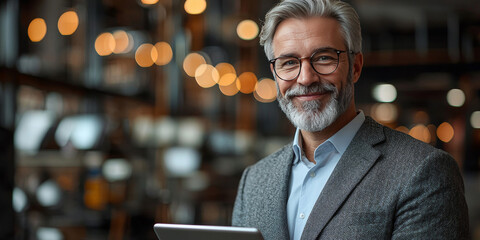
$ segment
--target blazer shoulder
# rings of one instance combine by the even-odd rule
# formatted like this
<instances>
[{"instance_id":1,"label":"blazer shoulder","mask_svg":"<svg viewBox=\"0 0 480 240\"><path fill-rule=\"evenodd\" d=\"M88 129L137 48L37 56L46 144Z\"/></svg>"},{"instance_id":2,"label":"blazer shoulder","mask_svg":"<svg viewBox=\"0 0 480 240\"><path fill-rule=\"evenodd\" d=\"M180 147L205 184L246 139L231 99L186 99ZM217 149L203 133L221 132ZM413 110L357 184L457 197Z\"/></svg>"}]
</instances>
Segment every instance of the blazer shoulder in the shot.
<instances>
[{"instance_id":1,"label":"blazer shoulder","mask_svg":"<svg viewBox=\"0 0 480 240\"><path fill-rule=\"evenodd\" d=\"M413 152L418 154L422 153L429 154L433 152L438 151L444 152L444 151L433 146L427 143L417 139L407 134L390 128L383 125L383 130L385 134L386 140L391 143L390 146L396 146L399 150L403 150L406 152Z\"/></svg>"},{"instance_id":2,"label":"blazer shoulder","mask_svg":"<svg viewBox=\"0 0 480 240\"><path fill-rule=\"evenodd\" d=\"M382 125L372 120L374 122L375 128L380 129L383 133L384 139L374 147L381 152L384 160L392 160L398 163L403 162L406 166L413 167L428 159L432 160L440 158L444 159L448 162L455 162L452 156L448 153L429 144L414 138L409 135Z\"/></svg>"}]
</instances>

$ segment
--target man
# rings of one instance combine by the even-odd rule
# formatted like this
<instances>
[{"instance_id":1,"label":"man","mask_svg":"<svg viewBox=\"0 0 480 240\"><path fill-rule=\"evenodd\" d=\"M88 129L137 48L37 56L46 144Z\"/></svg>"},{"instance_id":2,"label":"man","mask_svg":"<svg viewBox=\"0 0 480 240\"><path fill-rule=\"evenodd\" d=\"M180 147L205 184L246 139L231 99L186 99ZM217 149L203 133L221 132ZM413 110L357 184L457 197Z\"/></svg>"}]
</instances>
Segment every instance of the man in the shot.
<instances>
[{"instance_id":1,"label":"man","mask_svg":"<svg viewBox=\"0 0 480 240\"><path fill-rule=\"evenodd\" d=\"M285 0L269 11L262 29L260 42L264 47L277 83L279 105L293 124L297 127L293 142L245 170L240 182L232 219L233 226L257 227L266 239L465 239L468 234L468 216L463 187L463 183L457 164L447 153L379 124L356 109L354 99L354 85L359 79L363 64L363 56L361 50L361 31L358 17L354 9L344 2L333 0Z\"/></svg>"}]
</instances>

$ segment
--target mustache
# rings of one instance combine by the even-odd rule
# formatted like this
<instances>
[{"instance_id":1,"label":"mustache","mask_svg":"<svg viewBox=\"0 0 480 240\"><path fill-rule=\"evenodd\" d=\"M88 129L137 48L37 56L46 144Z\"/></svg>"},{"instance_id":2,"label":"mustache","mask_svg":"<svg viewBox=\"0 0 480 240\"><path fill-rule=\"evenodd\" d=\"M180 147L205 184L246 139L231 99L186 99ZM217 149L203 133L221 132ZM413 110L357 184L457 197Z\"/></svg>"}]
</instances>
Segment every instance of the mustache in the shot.
<instances>
[{"instance_id":1,"label":"mustache","mask_svg":"<svg viewBox=\"0 0 480 240\"><path fill-rule=\"evenodd\" d=\"M303 95L313 93L318 93L322 94L330 92L336 93L337 91L336 87L332 84L316 82L311 84L312 85L306 86L298 84L287 90L285 94L285 98L290 99L294 97L299 95Z\"/></svg>"}]
</instances>

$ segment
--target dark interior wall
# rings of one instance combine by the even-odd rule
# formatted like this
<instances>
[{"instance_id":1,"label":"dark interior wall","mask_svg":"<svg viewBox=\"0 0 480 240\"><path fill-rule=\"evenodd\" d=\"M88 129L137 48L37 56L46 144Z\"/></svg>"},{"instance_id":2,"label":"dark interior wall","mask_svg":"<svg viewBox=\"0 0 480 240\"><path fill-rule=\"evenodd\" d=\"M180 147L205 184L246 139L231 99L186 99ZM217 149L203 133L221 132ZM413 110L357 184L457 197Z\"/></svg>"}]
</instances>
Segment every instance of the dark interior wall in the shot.
<instances>
[{"instance_id":1,"label":"dark interior wall","mask_svg":"<svg viewBox=\"0 0 480 240\"><path fill-rule=\"evenodd\" d=\"M12 196L14 185L14 160L13 135L12 131L5 129L0 127L0 227L0 239L14 239L14 213L12 203Z\"/></svg>"}]
</instances>

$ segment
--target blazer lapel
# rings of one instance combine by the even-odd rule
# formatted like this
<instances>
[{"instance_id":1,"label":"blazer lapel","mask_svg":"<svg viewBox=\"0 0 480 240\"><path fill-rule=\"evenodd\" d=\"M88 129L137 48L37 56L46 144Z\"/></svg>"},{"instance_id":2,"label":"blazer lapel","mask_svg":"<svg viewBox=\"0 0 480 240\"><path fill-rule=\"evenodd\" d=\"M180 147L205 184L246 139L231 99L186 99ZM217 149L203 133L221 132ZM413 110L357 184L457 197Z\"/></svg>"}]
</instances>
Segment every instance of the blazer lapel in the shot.
<instances>
[{"instance_id":1,"label":"blazer lapel","mask_svg":"<svg viewBox=\"0 0 480 240\"><path fill-rule=\"evenodd\" d=\"M287 216L286 208L287 204L288 196L289 179L294 156L292 147L292 143L288 144L281 150L279 155L274 159L275 163L272 166L271 172L277 174L268 175L268 179L262 184L265 184L265 194L269 200L268 204L263 205L265 213L271 216L263 218L268 221L262 223L267 229L273 227L272 232L268 233L269 235L268 239L288 240L289 238Z\"/></svg>"},{"instance_id":2,"label":"blazer lapel","mask_svg":"<svg viewBox=\"0 0 480 240\"><path fill-rule=\"evenodd\" d=\"M369 117L367 117L364 123L357 133L335 168L315 204L304 229L301 239L316 239L321 232L335 213L347 198L350 193L358 184L380 156L380 152L374 149L373 146L383 141L385 137L381 126Z\"/></svg>"}]
</instances>

